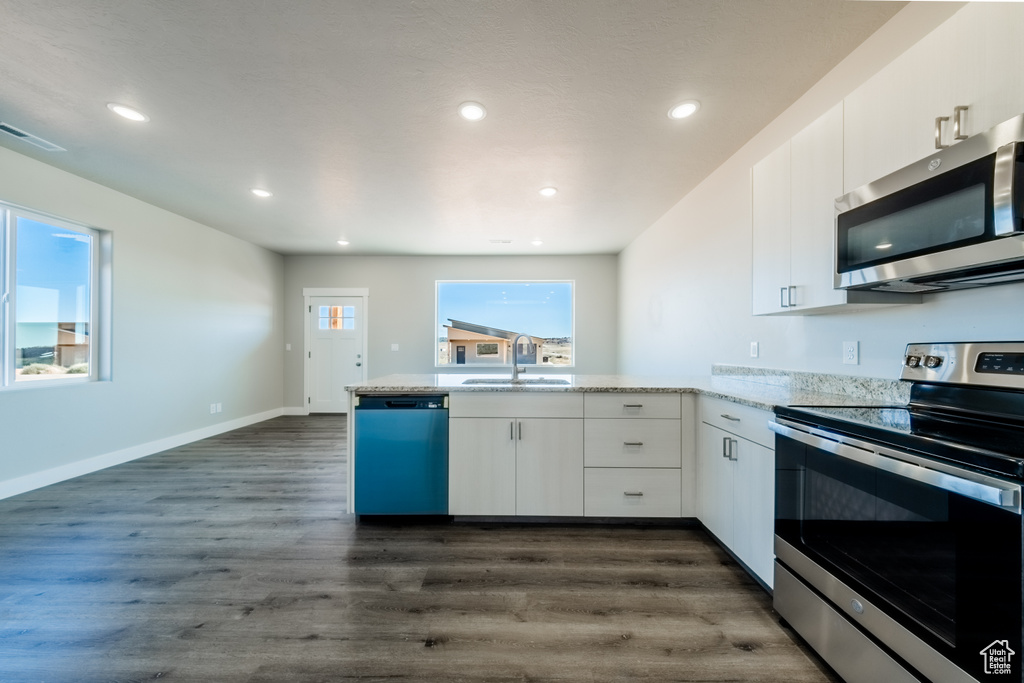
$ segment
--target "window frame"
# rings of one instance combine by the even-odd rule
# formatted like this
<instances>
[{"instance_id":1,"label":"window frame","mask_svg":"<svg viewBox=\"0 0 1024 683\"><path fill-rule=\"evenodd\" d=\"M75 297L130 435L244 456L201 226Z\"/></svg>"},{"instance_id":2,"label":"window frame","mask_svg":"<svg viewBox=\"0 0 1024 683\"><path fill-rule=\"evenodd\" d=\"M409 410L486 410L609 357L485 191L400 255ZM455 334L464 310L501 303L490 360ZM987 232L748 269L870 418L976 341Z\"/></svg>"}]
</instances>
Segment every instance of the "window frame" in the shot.
<instances>
[{"instance_id":1,"label":"window frame","mask_svg":"<svg viewBox=\"0 0 1024 683\"><path fill-rule=\"evenodd\" d=\"M572 353L571 364L559 365L537 363L526 367L543 369L545 373L550 374L562 372L571 372L576 368L577 348L576 323L576 281L572 279L547 278L535 278L537 279L436 279L434 289L435 309L432 323L433 333L433 361L435 370L439 372L470 373L480 370L491 371L498 369L508 370L512 364L492 362L457 365L452 358L448 364L441 364L438 331L440 308L439 293L441 284L566 284L570 286L570 337L572 341Z\"/></svg>"},{"instance_id":2,"label":"window frame","mask_svg":"<svg viewBox=\"0 0 1024 683\"><path fill-rule=\"evenodd\" d=\"M111 379L111 273L112 239L110 232L91 226L0 200L0 391L16 391L82 384ZM92 237L89 259L89 372L75 377L62 376L18 383L16 369L17 281L17 221L21 218Z\"/></svg>"}]
</instances>

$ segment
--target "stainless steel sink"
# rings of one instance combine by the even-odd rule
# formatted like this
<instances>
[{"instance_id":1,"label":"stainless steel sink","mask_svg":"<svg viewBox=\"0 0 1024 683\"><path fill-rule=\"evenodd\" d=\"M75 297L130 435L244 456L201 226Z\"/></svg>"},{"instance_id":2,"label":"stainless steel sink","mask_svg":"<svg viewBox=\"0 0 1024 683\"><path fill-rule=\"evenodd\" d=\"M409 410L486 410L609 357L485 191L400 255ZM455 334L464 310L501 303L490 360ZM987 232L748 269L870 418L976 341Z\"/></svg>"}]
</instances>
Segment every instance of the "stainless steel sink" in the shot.
<instances>
[{"instance_id":1,"label":"stainless steel sink","mask_svg":"<svg viewBox=\"0 0 1024 683\"><path fill-rule=\"evenodd\" d=\"M549 378L538 377L534 378L520 378L514 380L510 378L473 378L467 379L462 382L463 385L544 385L554 386L571 384L570 380L558 378Z\"/></svg>"}]
</instances>

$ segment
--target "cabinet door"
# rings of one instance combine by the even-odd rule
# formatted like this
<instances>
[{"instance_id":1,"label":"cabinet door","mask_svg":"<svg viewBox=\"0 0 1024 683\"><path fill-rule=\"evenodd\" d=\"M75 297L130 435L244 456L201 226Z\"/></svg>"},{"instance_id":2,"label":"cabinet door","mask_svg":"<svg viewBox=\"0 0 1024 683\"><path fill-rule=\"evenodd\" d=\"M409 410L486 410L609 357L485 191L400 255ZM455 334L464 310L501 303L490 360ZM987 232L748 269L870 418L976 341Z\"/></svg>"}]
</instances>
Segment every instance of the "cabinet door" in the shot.
<instances>
[{"instance_id":1,"label":"cabinet door","mask_svg":"<svg viewBox=\"0 0 1024 683\"><path fill-rule=\"evenodd\" d=\"M835 199L843 194L843 105L842 101L791 139L791 165L792 193L790 281L795 288L792 304L801 310L846 303L846 291L834 289Z\"/></svg>"},{"instance_id":2,"label":"cabinet door","mask_svg":"<svg viewBox=\"0 0 1024 683\"><path fill-rule=\"evenodd\" d=\"M744 439L737 439L733 453L735 469L734 494L734 542L731 548L741 560L770 587L773 583L774 567L774 451Z\"/></svg>"},{"instance_id":3,"label":"cabinet door","mask_svg":"<svg viewBox=\"0 0 1024 683\"><path fill-rule=\"evenodd\" d=\"M788 142L753 167L751 180L752 186L752 308L755 315L777 312L788 309L788 290L782 291L790 286L791 164L790 143Z\"/></svg>"},{"instance_id":4,"label":"cabinet door","mask_svg":"<svg viewBox=\"0 0 1024 683\"><path fill-rule=\"evenodd\" d=\"M532 418L516 420L516 514L528 516L584 516L584 482L583 419L553 419Z\"/></svg>"},{"instance_id":5,"label":"cabinet door","mask_svg":"<svg viewBox=\"0 0 1024 683\"><path fill-rule=\"evenodd\" d=\"M734 438L729 433L705 423L701 423L700 445L700 491L701 503L700 518L704 525L724 544L732 548L734 519L733 506L734 471L733 462L726 457L725 439Z\"/></svg>"},{"instance_id":6,"label":"cabinet door","mask_svg":"<svg viewBox=\"0 0 1024 683\"><path fill-rule=\"evenodd\" d=\"M450 418L449 423L449 515L516 515L516 455L515 420L511 418Z\"/></svg>"}]
</instances>

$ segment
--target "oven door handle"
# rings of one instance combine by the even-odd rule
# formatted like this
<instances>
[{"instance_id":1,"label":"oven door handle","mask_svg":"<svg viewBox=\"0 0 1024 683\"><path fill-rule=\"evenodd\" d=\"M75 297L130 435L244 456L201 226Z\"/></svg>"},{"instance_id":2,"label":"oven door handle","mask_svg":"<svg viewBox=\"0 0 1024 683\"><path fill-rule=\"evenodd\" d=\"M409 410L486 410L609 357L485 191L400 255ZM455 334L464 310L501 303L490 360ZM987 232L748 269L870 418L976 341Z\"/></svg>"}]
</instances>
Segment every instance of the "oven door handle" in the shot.
<instances>
[{"instance_id":1,"label":"oven door handle","mask_svg":"<svg viewBox=\"0 0 1024 683\"><path fill-rule=\"evenodd\" d=\"M821 434L828 434L828 438L771 421L768 426L773 432L812 447L903 477L973 499L980 502L1021 514L1021 487L987 476L966 471L956 475L927 467L921 464L904 461L844 442L840 436L817 430Z\"/></svg>"}]
</instances>

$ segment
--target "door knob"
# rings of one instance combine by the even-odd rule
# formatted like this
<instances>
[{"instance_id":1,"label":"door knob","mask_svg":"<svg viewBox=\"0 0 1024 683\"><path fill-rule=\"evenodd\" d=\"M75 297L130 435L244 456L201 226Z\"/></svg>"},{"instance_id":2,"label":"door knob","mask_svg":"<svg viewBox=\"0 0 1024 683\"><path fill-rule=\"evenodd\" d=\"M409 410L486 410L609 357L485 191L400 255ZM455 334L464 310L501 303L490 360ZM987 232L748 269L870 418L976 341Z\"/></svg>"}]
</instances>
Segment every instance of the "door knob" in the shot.
<instances>
[{"instance_id":1,"label":"door knob","mask_svg":"<svg viewBox=\"0 0 1024 683\"><path fill-rule=\"evenodd\" d=\"M355 366L359 367L363 364L360 362L356 362Z\"/></svg>"}]
</instances>

